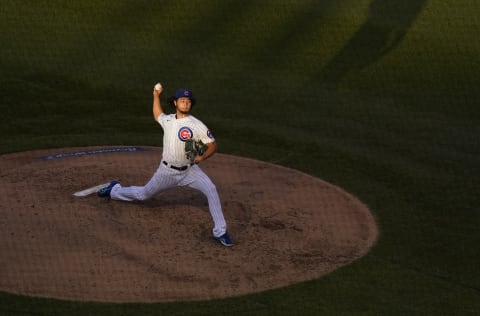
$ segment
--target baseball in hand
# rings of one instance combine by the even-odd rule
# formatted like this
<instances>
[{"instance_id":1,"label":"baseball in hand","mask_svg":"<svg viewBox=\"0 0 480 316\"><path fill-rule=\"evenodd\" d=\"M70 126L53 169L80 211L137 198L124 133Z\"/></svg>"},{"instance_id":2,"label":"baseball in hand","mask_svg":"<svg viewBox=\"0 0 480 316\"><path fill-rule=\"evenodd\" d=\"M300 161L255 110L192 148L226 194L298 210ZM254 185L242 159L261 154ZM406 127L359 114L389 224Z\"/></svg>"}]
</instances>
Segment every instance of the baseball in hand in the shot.
<instances>
[{"instance_id":1,"label":"baseball in hand","mask_svg":"<svg viewBox=\"0 0 480 316\"><path fill-rule=\"evenodd\" d=\"M154 87L155 90L160 90L162 87L161 83L157 83Z\"/></svg>"}]
</instances>

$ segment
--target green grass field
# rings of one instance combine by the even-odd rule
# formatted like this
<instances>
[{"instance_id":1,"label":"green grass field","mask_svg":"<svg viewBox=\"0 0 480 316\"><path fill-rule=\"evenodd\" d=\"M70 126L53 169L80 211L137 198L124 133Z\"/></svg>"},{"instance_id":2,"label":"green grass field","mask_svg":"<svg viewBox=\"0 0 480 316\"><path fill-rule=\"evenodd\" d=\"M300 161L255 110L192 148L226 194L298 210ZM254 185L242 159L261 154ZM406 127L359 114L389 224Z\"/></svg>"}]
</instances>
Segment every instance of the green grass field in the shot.
<instances>
[{"instance_id":1,"label":"green grass field","mask_svg":"<svg viewBox=\"0 0 480 316\"><path fill-rule=\"evenodd\" d=\"M479 60L480 2L471 0L326 0L234 1L230 0L178 1L46 1L2 0L0 7L0 153L70 146L105 145L162 145L158 128L151 118L151 88L159 79L165 87L164 96L171 95L178 86L190 86L199 101L194 114L206 122L215 133L221 152L260 159L298 169L342 187L365 202L375 214L381 233L377 244L366 257L323 278L267 292L215 301L147 304L121 304L72 302L24 297L0 292L0 315L446 315L480 315L479 231L480 145L480 65Z\"/></svg>"}]
</instances>

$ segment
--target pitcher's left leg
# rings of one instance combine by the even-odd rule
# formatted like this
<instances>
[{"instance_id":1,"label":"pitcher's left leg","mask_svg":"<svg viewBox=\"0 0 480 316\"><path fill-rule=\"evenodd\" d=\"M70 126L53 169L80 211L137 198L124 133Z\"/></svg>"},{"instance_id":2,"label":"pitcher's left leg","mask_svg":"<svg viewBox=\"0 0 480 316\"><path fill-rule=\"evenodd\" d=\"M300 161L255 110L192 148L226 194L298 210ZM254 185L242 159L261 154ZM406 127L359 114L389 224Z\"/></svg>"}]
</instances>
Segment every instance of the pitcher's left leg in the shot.
<instances>
[{"instance_id":1,"label":"pitcher's left leg","mask_svg":"<svg viewBox=\"0 0 480 316\"><path fill-rule=\"evenodd\" d=\"M213 233L214 237L219 237L226 233L227 227L224 217L220 201L216 187L209 177L196 165L195 165L190 168L189 173L183 184L200 191L207 197L210 213L212 217L214 224Z\"/></svg>"}]
</instances>

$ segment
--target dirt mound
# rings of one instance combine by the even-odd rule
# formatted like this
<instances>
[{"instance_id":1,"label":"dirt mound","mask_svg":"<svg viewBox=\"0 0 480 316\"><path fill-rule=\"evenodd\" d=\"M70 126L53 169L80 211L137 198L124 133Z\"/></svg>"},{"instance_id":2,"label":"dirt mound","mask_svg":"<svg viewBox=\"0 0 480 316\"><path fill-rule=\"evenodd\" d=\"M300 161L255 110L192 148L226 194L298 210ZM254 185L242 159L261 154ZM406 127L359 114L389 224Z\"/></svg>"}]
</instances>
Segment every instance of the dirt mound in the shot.
<instances>
[{"instance_id":1,"label":"dirt mound","mask_svg":"<svg viewBox=\"0 0 480 316\"><path fill-rule=\"evenodd\" d=\"M161 147L88 147L24 152L0 156L0 186L3 194L0 200L0 290L26 295L76 300L150 302L211 299L257 292L320 277L364 255L375 242L378 232L373 216L364 204L341 189L319 179L297 171L268 163L218 153L200 166L217 185L230 233L236 244L230 248L223 247L213 239L211 233L212 223L206 199L200 192L184 188L177 188L158 194L150 201L133 203L102 200L94 194L84 198L74 197L72 193L116 178L124 185L144 185L158 167L161 157Z\"/></svg>"}]
</instances>

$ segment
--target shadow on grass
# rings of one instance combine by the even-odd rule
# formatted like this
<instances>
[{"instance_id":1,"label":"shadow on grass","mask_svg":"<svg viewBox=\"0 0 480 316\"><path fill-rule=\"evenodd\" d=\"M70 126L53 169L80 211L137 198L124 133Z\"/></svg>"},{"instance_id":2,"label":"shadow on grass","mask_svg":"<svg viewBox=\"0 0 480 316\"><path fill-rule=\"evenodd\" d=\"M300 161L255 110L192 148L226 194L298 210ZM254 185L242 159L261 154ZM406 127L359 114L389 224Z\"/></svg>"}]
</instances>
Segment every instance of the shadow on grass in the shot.
<instances>
[{"instance_id":1,"label":"shadow on grass","mask_svg":"<svg viewBox=\"0 0 480 316\"><path fill-rule=\"evenodd\" d=\"M320 80L334 87L351 71L362 69L377 61L394 49L401 43L410 28L425 5L428 0L405 0L401 1L393 0L373 0L370 5L367 20L357 31L343 49L340 50L337 54L321 71L318 76Z\"/></svg>"}]
</instances>

